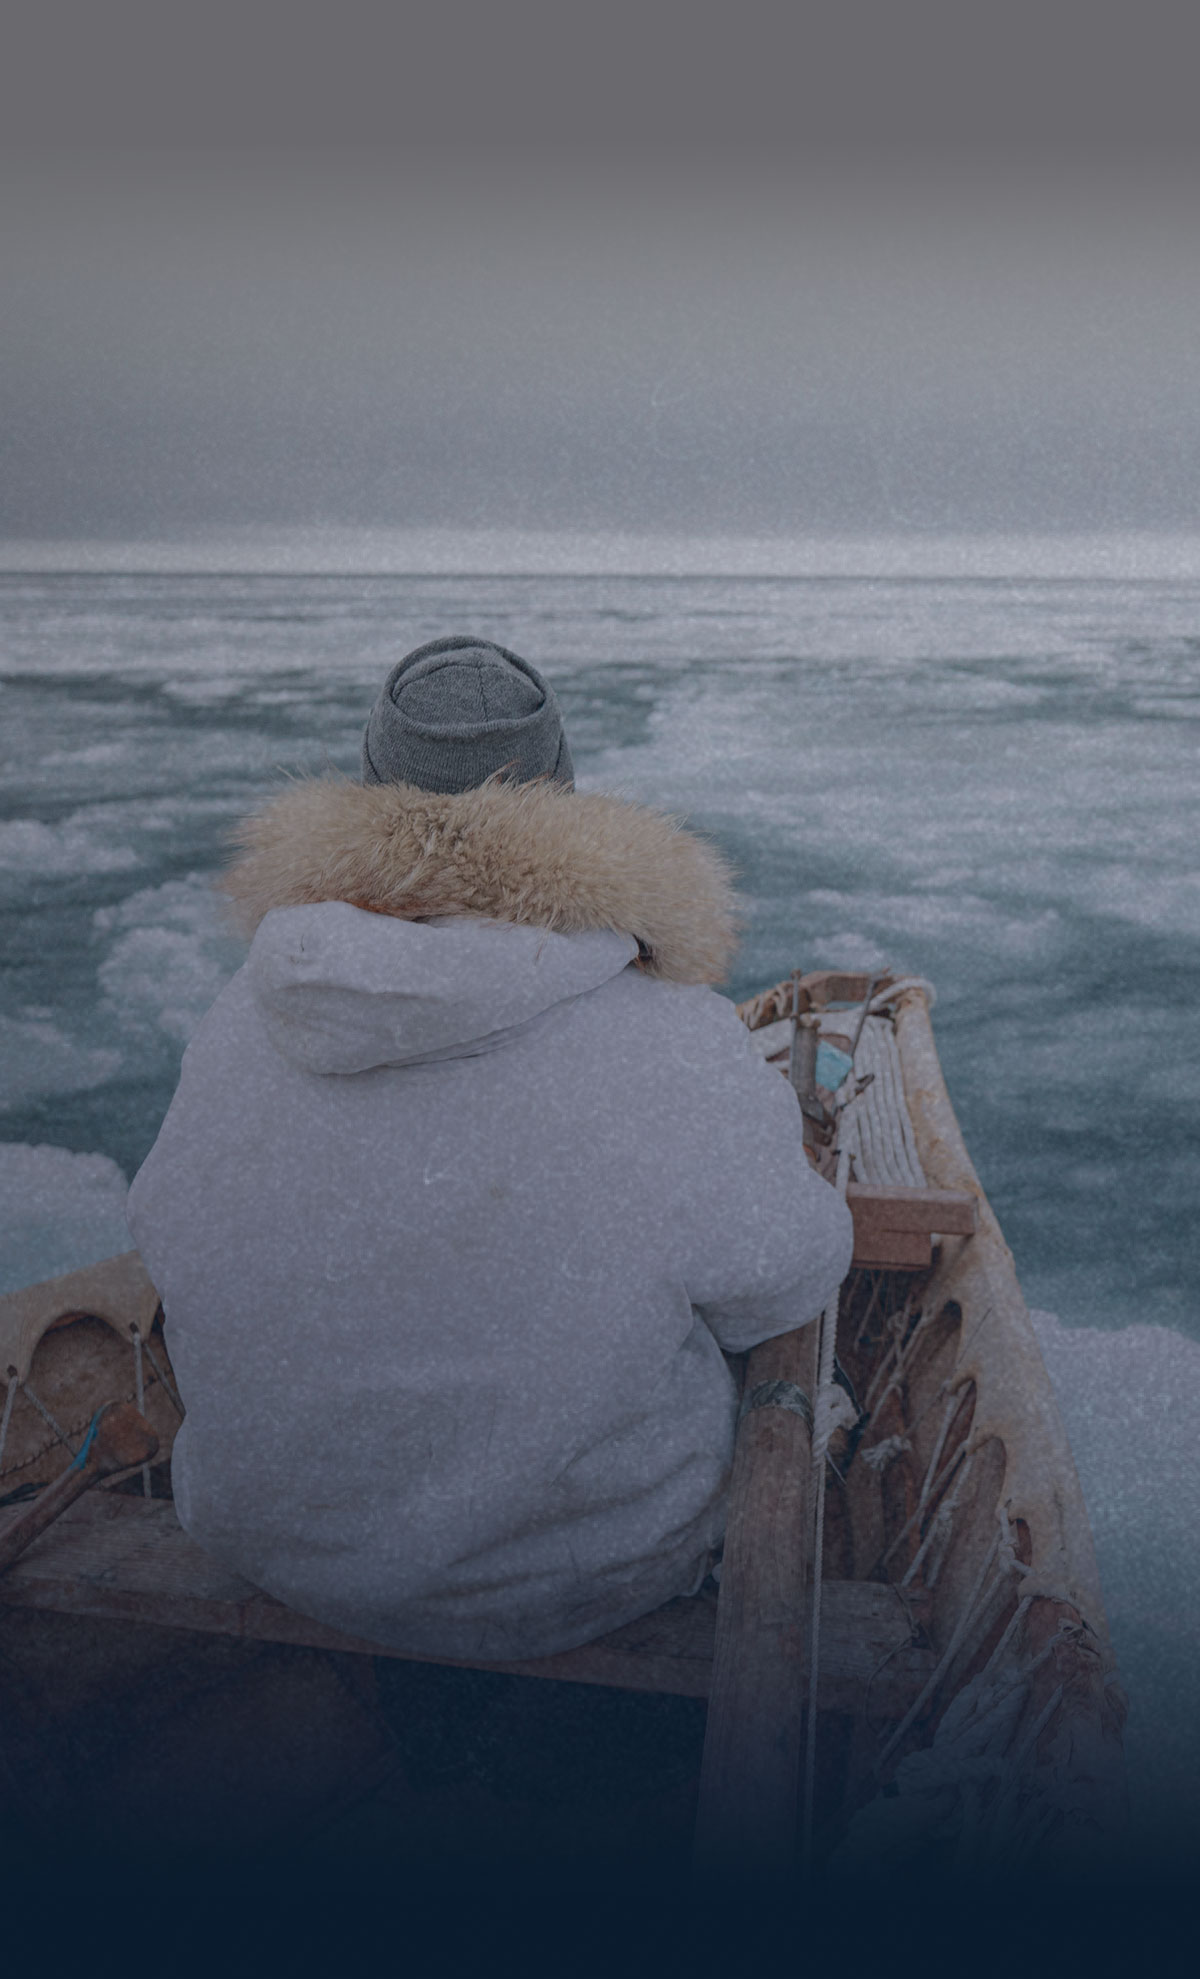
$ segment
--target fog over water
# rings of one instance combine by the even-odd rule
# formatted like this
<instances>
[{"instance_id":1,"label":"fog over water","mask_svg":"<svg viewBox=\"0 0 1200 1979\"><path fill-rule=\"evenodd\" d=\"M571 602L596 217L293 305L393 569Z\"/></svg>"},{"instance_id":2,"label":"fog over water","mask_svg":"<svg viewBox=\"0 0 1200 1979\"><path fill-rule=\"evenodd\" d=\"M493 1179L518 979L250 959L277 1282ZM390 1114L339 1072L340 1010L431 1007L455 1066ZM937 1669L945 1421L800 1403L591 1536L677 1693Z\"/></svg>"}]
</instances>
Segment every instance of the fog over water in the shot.
<instances>
[{"instance_id":1,"label":"fog over water","mask_svg":"<svg viewBox=\"0 0 1200 1979\"><path fill-rule=\"evenodd\" d=\"M755 534L1196 529L1200 425L1200 223L1196 173L1185 161L808 155L750 160L718 154L482 157L451 143L417 150L24 157L0 177L0 241L5 277L0 538L167 537L182 529L290 526L517 528Z\"/></svg>"},{"instance_id":2,"label":"fog over water","mask_svg":"<svg viewBox=\"0 0 1200 1979\"><path fill-rule=\"evenodd\" d=\"M740 871L747 925L730 994L742 995L801 964L896 965L934 980L938 1045L968 1145L1011 1244L1029 1304L1059 1317L1039 1322L1091 1506L1115 1633L1135 1705L1129 1743L1144 1811L1167 1789L1193 1804L1200 1721L1196 1421L1200 1384L1194 1206L1200 1177L1192 1016L1200 934L1196 746L1200 706L1200 579L677 578L600 576L264 577L9 574L0 581L4 813L0 828L0 899L7 966L0 995L0 1282L12 1287L127 1247L121 1203L170 1098L187 1037L245 951L224 926L211 888L232 822L277 789L282 772L355 771L363 718L384 671L401 651L447 630L474 631L516 648L551 675L563 705L581 788L609 789L686 816L728 852Z\"/></svg>"}]
</instances>

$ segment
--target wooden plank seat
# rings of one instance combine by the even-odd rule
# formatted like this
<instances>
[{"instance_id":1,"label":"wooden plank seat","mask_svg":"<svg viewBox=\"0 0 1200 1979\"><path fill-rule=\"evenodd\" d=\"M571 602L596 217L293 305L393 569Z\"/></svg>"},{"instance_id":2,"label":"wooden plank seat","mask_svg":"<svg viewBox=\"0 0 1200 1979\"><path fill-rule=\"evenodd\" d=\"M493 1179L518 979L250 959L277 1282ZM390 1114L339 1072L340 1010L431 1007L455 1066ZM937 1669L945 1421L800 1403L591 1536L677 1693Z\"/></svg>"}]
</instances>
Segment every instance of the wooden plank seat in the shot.
<instances>
[{"instance_id":1,"label":"wooden plank seat","mask_svg":"<svg viewBox=\"0 0 1200 1979\"><path fill-rule=\"evenodd\" d=\"M222 1565L182 1532L170 1500L146 1500L99 1488L80 1500L34 1543L0 1579L0 1604L341 1652L398 1657L627 1689L706 1698L710 1688L717 1602L711 1589L666 1606L586 1646L544 1658L496 1663L413 1657L346 1634L294 1612ZM914 1643L906 1609L892 1588L880 1583L833 1581L824 1585L820 1709L859 1713L868 1695L872 1721L898 1719L914 1700L932 1667L932 1653Z\"/></svg>"}]
</instances>

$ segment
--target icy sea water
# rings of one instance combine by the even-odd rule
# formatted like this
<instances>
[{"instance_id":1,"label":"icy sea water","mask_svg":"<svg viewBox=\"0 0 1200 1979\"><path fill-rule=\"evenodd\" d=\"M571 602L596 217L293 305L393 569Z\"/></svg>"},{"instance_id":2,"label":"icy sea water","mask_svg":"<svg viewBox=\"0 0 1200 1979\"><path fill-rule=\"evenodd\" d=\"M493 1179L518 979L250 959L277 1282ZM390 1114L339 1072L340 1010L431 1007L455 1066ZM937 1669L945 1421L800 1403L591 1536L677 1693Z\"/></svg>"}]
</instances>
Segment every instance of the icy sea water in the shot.
<instances>
[{"instance_id":1,"label":"icy sea water","mask_svg":"<svg viewBox=\"0 0 1200 1979\"><path fill-rule=\"evenodd\" d=\"M966 1140L1009 1241L1040 1326L1092 1512L1115 1637L1133 1702L1128 1744L1140 1813L1200 1808L1200 1459L1200 1309L1195 1292L1200 1150L1193 1127L1200 1080L1193 1014L1200 948L1200 582L979 579L0 577L0 895L5 963L0 999L0 1286L9 1289L127 1247L121 1202L170 1100L186 1038L244 953L210 892L231 824L296 772L356 770L362 721L386 668L409 647L449 631L475 632L516 648L551 676L564 710L581 789L608 789L685 816L730 854L740 871L747 925L731 993L738 997L802 964L897 965L936 982L938 1046Z\"/></svg>"}]
</instances>

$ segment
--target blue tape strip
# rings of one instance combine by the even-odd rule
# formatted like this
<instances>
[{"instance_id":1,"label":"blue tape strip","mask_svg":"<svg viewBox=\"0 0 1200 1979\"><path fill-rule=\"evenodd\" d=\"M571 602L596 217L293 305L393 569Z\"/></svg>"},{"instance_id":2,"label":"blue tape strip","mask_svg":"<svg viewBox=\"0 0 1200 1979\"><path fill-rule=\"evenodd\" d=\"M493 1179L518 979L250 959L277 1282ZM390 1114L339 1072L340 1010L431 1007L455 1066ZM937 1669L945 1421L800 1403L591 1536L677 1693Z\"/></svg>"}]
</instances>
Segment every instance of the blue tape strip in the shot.
<instances>
[{"instance_id":1,"label":"blue tape strip","mask_svg":"<svg viewBox=\"0 0 1200 1979\"><path fill-rule=\"evenodd\" d=\"M68 1468L72 1470L82 1469L85 1465L94 1439L102 1410L98 1410L93 1417L90 1424L82 1447Z\"/></svg>"},{"instance_id":2,"label":"blue tape strip","mask_svg":"<svg viewBox=\"0 0 1200 1979\"><path fill-rule=\"evenodd\" d=\"M818 1044L815 1076L818 1083L830 1091L836 1091L852 1070L853 1060L845 1053L821 1039Z\"/></svg>"}]
</instances>

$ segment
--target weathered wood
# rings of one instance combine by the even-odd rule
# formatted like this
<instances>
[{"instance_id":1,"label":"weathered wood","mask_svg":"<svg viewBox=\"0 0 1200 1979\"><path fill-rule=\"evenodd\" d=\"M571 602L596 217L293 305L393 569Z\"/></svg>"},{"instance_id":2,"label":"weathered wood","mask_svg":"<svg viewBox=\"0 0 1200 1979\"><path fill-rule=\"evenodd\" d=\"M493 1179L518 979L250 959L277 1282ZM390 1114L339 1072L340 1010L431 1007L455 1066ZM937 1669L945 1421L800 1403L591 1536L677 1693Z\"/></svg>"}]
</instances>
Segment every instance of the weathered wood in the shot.
<instances>
[{"instance_id":1,"label":"weathered wood","mask_svg":"<svg viewBox=\"0 0 1200 1979\"><path fill-rule=\"evenodd\" d=\"M945 1085L923 993L913 988L897 998L896 1029L904 1091L922 1168L933 1186L975 1193L979 1210L977 1234L967 1243L951 1238L943 1247L936 1275L921 1296L930 1311L955 1310L961 1315L956 1354L948 1377L957 1389L970 1382L976 1394L971 1437L978 1448L999 1451L1003 1468L992 1492L973 1492L956 1521L960 1533L939 1570L927 1627L934 1646L943 1648L955 1629L980 1529L1000 1504L1010 1528L1028 1535L1019 1592L1033 1601L1021 1664L1038 1637L1037 1619L1054 1602L1064 1602L1085 1622L1088 1646L1099 1658L1097 1690L1089 1699L1068 1683L1046 1742L1055 1744L1059 1763L1055 1792L1069 1778L1074 1810L1067 1827L1092 1819L1111 1840L1122 1840L1125 1800L1115 1665L1087 1513L1056 1399L1006 1243L974 1170ZM1032 1687L1017 1739L1036 1717L1040 1697ZM1038 1845L1043 1860L1052 1855L1052 1838ZM951 1688L962 1673L950 1671Z\"/></svg>"},{"instance_id":2,"label":"weathered wood","mask_svg":"<svg viewBox=\"0 0 1200 1979\"><path fill-rule=\"evenodd\" d=\"M102 1491L76 1503L0 1580L0 1606L18 1607L341 1652L456 1663L457 1659L414 1658L316 1622L284 1606L218 1562L180 1530L172 1501L135 1498ZM456 1664L518 1675L701 1698L710 1694L717 1606L710 1592L673 1602L591 1644L550 1657L499 1663ZM831 1583L826 1590L820 1707L848 1712L860 1709L869 1683L872 1719L901 1718L928 1672L929 1652L912 1646L904 1606L883 1583Z\"/></svg>"},{"instance_id":3,"label":"weathered wood","mask_svg":"<svg viewBox=\"0 0 1200 1979\"><path fill-rule=\"evenodd\" d=\"M103 1405L96 1413L87 1438L76 1459L31 1504L18 1508L0 1531L0 1575L13 1564L28 1547L99 1480L148 1462L157 1452L159 1442L152 1428L130 1403L119 1401Z\"/></svg>"},{"instance_id":4,"label":"weathered wood","mask_svg":"<svg viewBox=\"0 0 1200 1979\"><path fill-rule=\"evenodd\" d=\"M819 1037L819 1023L813 1016L801 1014L794 1021L788 1065L789 1081L803 1108L805 1101L812 1103L816 1098L816 1066Z\"/></svg>"},{"instance_id":5,"label":"weathered wood","mask_svg":"<svg viewBox=\"0 0 1200 1979\"><path fill-rule=\"evenodd\" d=\"M730 1496L696 1834L697 1870L773 1881L787 1875L795 1861L807 1665L808 1571L812 1521L811 1426L793 1406L753 1406L771 1383L788 1383L784 1396L800 1391L811 1400L815 1392L817 1328L813 1325L760 1344L748 1357L745 1407L738 1435Z\"/></svg>"},{"instance_id":6,"label":"weathered wood","mask_svg":"<svg viewBox=\"0 0 1200 1979\"><path fill-rule=\"evenodd\" d=\"M794 1018L788 1064L788 1077L799 1103L803 1119L803 1135L806 1148L816 1150L828 1140L831 1120L818 1096L816 1069L819 1038L819 1021L813 1014L801 1014Z\"/></svg>"},{"instance_id":7,"label":"weathered wood","mask_svg":"<svg viewBox=\"0 0 1200 1979\"><path fill-rule=\"evenodd\" d=\"M965 1191L872 1184L850 1183L845 1194L854 1219L854 1266L899 1269L925 1269L931 1262L933 1235L971 1235L976 1228L977 1198Z\"/></svg>"},{"instance_id":8,"label":"weathered wood","mask_svg":"<svg viewBox=\"0 0 1200 1979\"><path fill-rule=\"evenodd\" d=\"M806 973L795 972L792 976L736 1006L738 1013L749 1029L755 1030L795 1013L825 1009L832 1004L862 1003L873 987L879 993L894 980L889 972L874 976L868 972L823 970Z\"/></svg>"},{"instance_id":9,"label":"weathered wood","mask_svg":"<svg viewBox=\"0 0 1200 1979\"><path fill-rule=\"evenodd\" d=\"M977 1197L965 1191L849 1182L845 1195L857 1225L860 1217L871 1220L890 1230L960 1235L973 1234L977 1221Z\"/></svg>"},{"instance_id":10,"label":"weathered wood","mask_svg":"<svg viewBox=\"0 0 1200 1979\"><path fill-rule=\"evenodd\" d=\"M854 1267L871 1269L921 1271L929 1268L933 1259L932 1237L927 1233L881 1230L870 1228L860 1237L856 1228L855 1243L852 1261Z\"/></svg>"}]
</instances>

